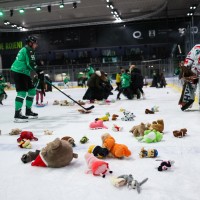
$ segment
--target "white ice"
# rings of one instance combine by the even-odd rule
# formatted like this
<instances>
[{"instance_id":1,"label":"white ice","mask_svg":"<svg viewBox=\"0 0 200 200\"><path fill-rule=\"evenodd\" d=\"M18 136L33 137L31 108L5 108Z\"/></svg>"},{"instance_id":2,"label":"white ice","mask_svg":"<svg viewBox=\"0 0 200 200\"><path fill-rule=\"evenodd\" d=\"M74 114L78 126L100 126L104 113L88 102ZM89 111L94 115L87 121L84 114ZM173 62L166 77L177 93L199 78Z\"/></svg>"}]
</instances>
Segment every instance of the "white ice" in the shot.
<instances>
[{"instance_id":1,"label":"white ice","mask_svg":"<svg viewBox=\"0 0 200 200\"><path fill-rule=\"evenodd\" d=\"M76 110L80 108L78 105L65 107L52 105L54 100L64 100L68 98L56 90L46 93L45 101L48 101L48 106L41 108L33 107L33 111L39 112L39 119L19 124L13 122L15 91L8 91L8 99L3 101L4 105L0 107L0 128L1 132L0 139L0 200L19 200L23 199L36 200L102 200L112 199L119 200L125 199L128 200L135 200L139 199L146 200L200 200L200 127L199 118L200 114L197 103L193 105L193 108L189 111L183 113L178 105L180 93L169 87L161 89L147 87L144 89L146 96L146 100L127 100L123 95L121 100L109 105L96 105L91 114L81 114ZM69 136L74 138L77 146L74 148L74 152L78 154L78 159L73 159L71 163L66 167L57 169L37 167L32 167L30 163L24 164L21 160L21 156L30 150L18 148L17 140L18 136L10 136L8 133L14 128L20 128L23 130L32 131L39 141L32 141L32 151L43 148L49 142L58 137ZM127 145L132 153L131 157L122 159L106 159L113 174L107 174L105 178L94 176L91 174L85 174L87 167L84 155L91 144L101 145L101 135L107 132L110 133L116 140L116 142ZM165 124L163 141L149 144L138 142L129 131L132 126L140 124L142 122L150 122L162 118ZM114 187L110 182L111 176L118 176L125 174L132 174L134 178L140 181L146 178L150 178L142 187L141 193L139 195L136 190L130 190L126 186L119 188ZM166 160L174 160L175 164L170 170L159 172L157 168L161 162L155 159L149 158L140 159L139 154L141 147L148 149L153 148L158 150L159 155L157 159ZM106 112L120 115L117 121L103 122L109 129L89 130L89 123L98 117L104 116ZM62 90L77 100L81 100L86 89L78 88ZM136 115L135 121L125 122L120 120L123 115L119 108L127 109ZM174 138L172 131L187 128L188 132L188 136L181 138ZM143 113L146 108L150 109L155 105L159 106L159 112L151 115ZM112 127L113 123L123 127L123 132L113 132ZM80 144L80 140L85 134L89 139L88 143L84 144ZM45 129L54 130L53 135L48 136L43 133ZM115 92L109 99L116 99L116 92ZM91 106L91 104L86 104L85 107Z\"/></svg>"}]
</instances>

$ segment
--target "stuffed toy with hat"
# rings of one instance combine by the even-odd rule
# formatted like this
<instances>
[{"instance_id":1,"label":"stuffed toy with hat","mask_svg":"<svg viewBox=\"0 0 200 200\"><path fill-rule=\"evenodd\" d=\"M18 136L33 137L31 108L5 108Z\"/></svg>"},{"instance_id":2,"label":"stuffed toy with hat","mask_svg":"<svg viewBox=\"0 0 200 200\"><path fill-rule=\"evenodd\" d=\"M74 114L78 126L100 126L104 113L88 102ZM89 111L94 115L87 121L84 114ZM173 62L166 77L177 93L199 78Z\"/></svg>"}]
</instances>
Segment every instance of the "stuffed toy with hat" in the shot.
<instances>
[{"instance_id":1,"label":"stuffed toy with hat","mask_svg":"<svg viewBox=\"0 0 200 200\"><path fill-rule=\"evenodd\" d=\"M101 120L105 121L109 121L110 113L107 112L105 115L105 116L98 118L95 119L96 121Z\"/></svg>"},{"instance_id":2,"label":"stuffed toy with hat","mask_svg":"<svg viewBox=\"0 0 200 200\"><path fill-rule=\"evenodd\" d=\"M159 167L158 166L158 171L165 171L169 169L170 167L171 169L172 164L173 166L175 162L171 160L167 161L162 161Z\"/></svg>"},{"instance_id":3,"label":"stuffed toy with hat","mask_svg":"<svg viewBox=\"0 0 200 200\"><path fill-rule=\"evenodd\" d=\"M112 120L115 121L116 121L119 116L120 115L114 114L112 116Z\"/></svg>"},{"instance_id":4,"label":"stuffed toy with hat","mask_svg":"<svg viewBox=\"0 0 200 200\"><path fill-rule=\"evenodd\" d=\"M51 131L47 129L48 130L44 130L44 135L52 135L53 133L53 131Z\"/></svg>"},{"instance_id":5,"label":"stuffed toy with hat","mask_svg":"<svg viewBox=\"0 0 200 200\"><path fill-rule=\"evenodd\" d=\"M113 157L118 158L129 157L131 154L131 152L126 145L122 144L119 144L115 143L115 140L110 134L106 133L104 134L103 134L101 138L102 138L102 146L108 149L110 153L112 156Z\"/></svg>"},{"instance_id":6,"label":"stuffed toy with hat","mask_svg":"<svg viewBox=\"0 0 200 200\"><path fill-rule=\"evenodd\" d=\"M102 128L108 129L108 127L107 127L103 124L103 120L97 120L96 122L96 119L93 123L92 121L89 126L91 130L92 128L93 130L98 129L104 129Z\"/></svg>"},{"instance_id":7,"label":"stuffed toy with hat","mask_svg":"<svg viewBox=\"0 0 200 200\"><path fill-rule=\"evenodd\" d=\"M115 124L113 124L112 130L115 132L119 132L123 130L123 127L118 126Z\"/></svg>"},{"instance_id":8,"label":"stuffed toy with hat","mask_svg":"<svg viewBox=\"0 0 200 200\"><path fill-rule=\"evenodd\" d=\"M107 157L109 153L108 149L106 148L100 147L102 146L91 145L88 149L88 153L92 153L95 157L102 158L100 159Z\"/></svg>"},{"instance_id":9,"label":"stuffed toy with hat","mask_svg":"<svg viewBox=\"0 0 200 200\"><path fill-rule=\"evenodd\" d=\"M31 149L32 147L31 142L30 144L30 140L24 139L23 139L19 142L18 146L21 148Z\"/></svg>"},{"instance_id":10,"label":"stuffed toy with hat","mask_svg":"<svg viewBox=\"0 0 200 200\"><path fill-rule=\"evenodd\" d=\"M150 130L154 130L158 131L162 133L164 129L164 121L161 119L156 120L158 121L153 121L152 123L147 125L148 129Z\"/></svg>"},{"instance_id":11,"label":"stuffed toy with hat","mask_svg":"<svg viewBox=\"0 0 200 200\"><path fill-rule=\"evenodd\" d=\"M39 139L35 137L32 132L28 131L22 131L19 138L18 137L17 142L19 142L24 139L31 140L35 140L36 141Z\"/></svg>"},{"instance_id":12,"label":"stuffed toy with hat","mask_svg":"<svg viewBox=\"0 0 200 200\"><path fill-rule=\"evenodd\" d=\"M18 135L23 131L21 129L17 128L13 129L11 129L11 133L10 131L9 135Z\"/></svg>"},{"instance_id":13,"label":"stuffed toy with hat","mask_svg":"<svg viewBox=\"0 0 200 200\"><path fill-rule=\"evenodd\" d=\"M173 131L174 138L175 137L181 138L184 137L187 133L187 129L185 128L181 129L179 131L177 130Z\"/></svg>"},{"instance_id":14,"label":"stuffed toy with hat","mask_svg":"<svg viewBox=\"0 0 200 200\"><path fill-rule=\"evenodd\" d=\"M27 163L32 161L35 160L38 155L39 155L40 151L41 150L36 150L35 152L29 151L27 154L23 154L21 158L21 159L23 163Z\"/></svg>"},{"instance_id":15,"label":"stuffed toy with hat","mask_svg":"<svg viewBox=\"0 0 200 200\"><path fill-rule=\"evenodd\" d=\"M92 154L88 153L85 154L85 159L89 169L85 172L87 173L91 173L90 172L95 176L102 176L103 178L105 177L107 172L112 173L109 168L109 164L106 162L97 158Z\"/></svg>"},{"instance_id":16,"label":"stuffed toy with hat","mask_svg":"<svg viewBox=\"0 0 200 200\"><path fill-rule=\"evenodd\" d=\"M131 132L134 136L135 137L144 136L144 131L148 129L147 128L145 124L143 123L140 124L132 127L132 129L128 132Z\"/></svg>"},{"instance_id":17,"label":"stuffed toy with hat","mask_svg":"<svg viewBox=\"0 0 200 200\"><path fill-rule=\"evenodd\" d=\"M77 146L75 145L75 141L72 137L68 136L64 136L66 137L62 137L61 140L65 140L70 143L72 147L73 147Z\"/></svg>"},{"instance_id":18,"label":"stuffed toy with hat","mask_svg":"<svg viewBox=\"0 0 200 200\"><path fill-rule=\"evenodd\" d=\"M83 136L80 141L81 144L86 144L84 143L88 142L89 139L85 136Z\"/></svg>"},{"instance_id":19,"label":"stuffed toy with hat","mask_svg":"<svg viewBox=\"0 0 200 200\"><path fill-rule=\"evenodd\" d=\"M154 130L145 130L144 132L144 136L142 137L138 137L138 140L144 142L149 143L160 142L162 140L163 136L163 134L158 131Z\"/></svg>"},{"instance_id":20,"label":"stuffed toy with hat","mask_svg":"<svg viewBox=\"0 0 200 200\"><path fill-rule=\"evenodd\" d=\"M56 138L55 140L47 144L46 147L42 148L39 155L36 158L31 164L33 166L47 167L56 168L65 167L65 166L69 165L73 158L77 158L78 156L78 154L73 153L73 150L71 144L70 145L67 141Z\"/></svg>"},{"instance_id":21,"label":"stuffed toy with hat","mask_svg":"<svg viewBox=\"0 0 200 200\"><path fill-rule=\"evenodd\" d=\"M143 147L140 152L139 156L141 157L139 158L154 158L158 156L158 151L155 149L153 149L145 150L144 147Z\"/></svg>"},{"instance_id":22,"label":"stuffed toy with hat","mask_svg":"<svg viewBox=\"0 0 200 200\"><path fill-rule=\"evenodd\" d=\"M135 116L136 117L133 113L126 110L123 112L124 115L125 116L120 119L123 121L134 121Z\"/></svg>"}]
</instances>

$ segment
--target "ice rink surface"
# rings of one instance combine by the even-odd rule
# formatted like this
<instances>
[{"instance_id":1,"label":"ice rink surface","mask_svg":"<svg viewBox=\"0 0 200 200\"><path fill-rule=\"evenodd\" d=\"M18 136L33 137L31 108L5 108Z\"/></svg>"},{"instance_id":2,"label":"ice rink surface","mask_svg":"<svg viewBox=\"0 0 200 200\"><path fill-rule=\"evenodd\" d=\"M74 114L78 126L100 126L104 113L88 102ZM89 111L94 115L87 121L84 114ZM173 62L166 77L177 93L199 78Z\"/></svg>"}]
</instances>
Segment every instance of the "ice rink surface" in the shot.
<instances>
[{"instance_id":1,"label":"ice rink surface","mask_svg":"<svg viewBox=\"0 0 200 200\"><path fill-rule=\"evenodd\" d=\"M54 90L47 93L44 101L48 101L48 106L40 108L33 106L33 111L39 113L39 119L30 120L28 123L14 123L14 102L16 91L8 91L8 99L3 101L4 105L0 107L0 128L1 132L0 139L0 200L19 200L23 199L34 200L104 200L112 199L119 200L136 200L140 199L145 200L200 200L200 194L200 114L197 103L188 111L182 112L178 104L180 93L168 87L161 89L147 87L144 89L146 96L146 100L128 100L121 95L122 99L108 105L100 105L94 104L95 106L91 114L81 114L77 111L80 107L78 105L70 106L66 106L52 105L54 100L70 100L59 92ZM58 137L69 136L75 138L76 146L73 153L78 153L78 159L73 159L71 163L66 167L57 169L37 167L32 167L30 163L24 164L21 160L21 156L30 150L18 148L17 138L20 136L10 136L8 133L14 128L20 128L23 130L32 131L39 141L32 141L32 151L43 148L49 142ZM93 144L98 145L102 145L101 136L103 133L110 133L115 139L117 143L126 144L133 154L129 158L119 159L107 158L106 160L114 174L108 174L105 178L93 176L92 174L84 174L88 168L84 156L89 146ZM135 125L142 123L140 122L148 123L158 119L163 119L165 124L163 140L158 143L152 143L150 144L138 142L129 131ZM136 180L141 181L145 178L150 178L143 186L140 194L135 190L129 189L125 186L117 188L112 185L110 180L112 176L116 177L124 174L132 174ZM160 162L153 158L140 158L139 153L142 146L146 149L154 148L158 150L158 155L157 159L166 160L174 160L175 164L170 170L159 172L157 168ZM90 130L89 125L95 118L104 116L106 112L119 115L118 121L113 121L103 122L109 129ZM75 88L62 90L75 99L80 100L87 89L81 88ZM126 122L121 120L124 114L120 111L120 107L132 112L136 115L135 121ZM179 130L182 128L187 128L187 136L182 138L176 138L172 135L174 130ZM145 108L151 109L154 105L159 106L159 111L154 114L145 114ZM123 132L116 132L112 131L113 123L123 127ZM87 136L90 140L85 144L80 144L80 140L83 136ZM53 135L44 135L45 128L53 131ZM116 99L116 91L113 95L109 96L109 99ZM91 104L86 104L85 107L91 106Z\"/></svg>"}]
</instances>

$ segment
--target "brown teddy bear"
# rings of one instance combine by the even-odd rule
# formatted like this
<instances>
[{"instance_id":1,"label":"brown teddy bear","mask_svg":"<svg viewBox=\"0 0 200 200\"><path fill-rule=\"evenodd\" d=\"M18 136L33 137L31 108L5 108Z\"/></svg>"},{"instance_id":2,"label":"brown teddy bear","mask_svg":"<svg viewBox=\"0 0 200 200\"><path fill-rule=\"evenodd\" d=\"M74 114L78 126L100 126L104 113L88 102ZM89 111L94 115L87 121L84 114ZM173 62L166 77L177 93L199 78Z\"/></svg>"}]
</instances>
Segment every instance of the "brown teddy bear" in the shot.
<instances>
[{"instance_id":1,"label":"brown teddy bear","mask_svg":"<svg viewBox=\"0 0 200 200\"><path fill-rule=\"evenodd\" d=\"M180 138L184 137L187 133L187 129L185 128L184 128L179 131L177 130L173 131L173 135L176 137Z\"/></svg>"},{"instance_id":2,"label":"brown teddy bear","mask_svg":"<svg viewBox=\"0 0 200 200\"><path fill-rule=\"evenodd\" d=\"M72 137L68 136L64 136L66 137L62 137L61 140L65 140L70 143L72 147L73 147L77 146L75 145L75 141Z\"/></svg>"},{"instance_id":3,"label":"brown teddy bear","mask_svg":"<svg viewBox=\"0 0 200 200\"><path fill-rule=\"evenodd\" d=\"M164 121L162 119L158 119L160 120L154 121L153 120L152 124L148 124L147 126L149 130L154 130L158 131L162 133L164 129Z\"/></svg>"},{"instance_id":4,"label":"brown teddy bear","mask_svg":"<svg viewBox=\"0 0 200 200\"><path fill-rule=\"evenodd\" d=\"M17 128L14 129L13 128L9 134L10 135L18 135L23 131L21 129Z\"/></svg>"},{"instance_id":5,"label":"brown teddy bear","mask_svg":"<svg viewBox=\"0 0 200 200\"><path fill-rule=\"evenodd\" d=\"M103 142L102 147L103 147L108 149L112 156L113 157L119 158L123 158L124 156L129 157L131 154L131 152L126 145L122 144L119 144L115 143L115 140L110 134L106 133L104 135L103 134L101 138L102 140L102 144Z\"/></svg>"},{"instance_id":6,"label":"brown teddy bear","mask_svg":"<svg viewBox=\"0 0 200 200\"><path fill-rule=\"evenodd\" d=\"M143 123L142 123L139 125L133 126L131 130L128 132L130 132L135 136L133 137L144 136L144 131L148 129L147 128L145 124Z\"/></svg>"},{"instance_id":7,"label":"brown teddy bear","mask_svg":"<svg viewBox=\"0 0 200 200\"><path fill-rule=\"evenodd\" d=\"M78 156L78 154L73 153L73 150L71 144L70 145L67 141L56 138L55 140L47 144L46 147L42 148L41 152L40 153L32 163L31 165L33 166L50 167L54 168L58 168L66 166L71 162L73 158L77 158Z\"/></svg>"}]
</instances>

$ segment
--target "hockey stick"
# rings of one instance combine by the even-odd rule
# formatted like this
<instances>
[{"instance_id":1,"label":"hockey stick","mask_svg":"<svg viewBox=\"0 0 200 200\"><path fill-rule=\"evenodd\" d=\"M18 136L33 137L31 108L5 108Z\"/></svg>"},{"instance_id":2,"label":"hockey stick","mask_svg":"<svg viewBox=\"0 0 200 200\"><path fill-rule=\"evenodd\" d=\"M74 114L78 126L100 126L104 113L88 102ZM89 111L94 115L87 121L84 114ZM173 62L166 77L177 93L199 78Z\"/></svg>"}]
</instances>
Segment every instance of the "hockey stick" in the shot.
<instances>
[{"instance_id":1,"label":"hockey stick","mask_svg":"<svg viewBox=\"0 0 200 200\"><path fill-rule=\"evenodd\" d=\"M58 90L60 92L66 96L70 99L81 107L85 110L90 110L94 108L94 105L90 106L91 107L86 108L80 104L75 100L68 95L62 91L57 87L45 79L46 84L47 83Z\"/></svg>"}]
</instances>

